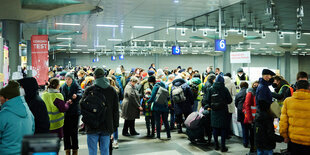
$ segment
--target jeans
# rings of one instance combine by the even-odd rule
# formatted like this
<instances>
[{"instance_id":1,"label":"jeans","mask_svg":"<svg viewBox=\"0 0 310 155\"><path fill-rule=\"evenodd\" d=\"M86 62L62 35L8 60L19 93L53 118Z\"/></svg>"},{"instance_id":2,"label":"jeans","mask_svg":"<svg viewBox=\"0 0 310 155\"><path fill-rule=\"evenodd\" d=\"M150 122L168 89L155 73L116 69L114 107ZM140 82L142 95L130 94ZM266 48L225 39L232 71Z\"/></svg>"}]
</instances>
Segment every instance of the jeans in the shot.
<instances>
[{"instance_id":1,"label":"jeans","mask_svg":"<svg viewBox=\"0 0 310 155\"><path fill-rule=\"evenodd\" d=\"M78 140L78 132L79 116L77 115L66 115L64 121L64 126L63 130L64 134L64 148L65 150L69 150L71 149L75 150L79 149Z\"/></svg>"},{"instance_id":2,"label":"jeans","mask_svg":"<svg viewBox=\"0 0 310 155\"><path fill-rule=\"evenodd\" d=\"M257 155L273 155L273 150L265 150L257 149Z\"/></svg>"},{"instance_id":3,"label":"jeans","mask_svg":"<svg viewBox=\"0 0 310 155\"><path fill-rule=\"evenodd\" d=\"M113 137L116 142L118 139L118 127L114 133L113 132Z\"/></svg>"},{"instance_id":4,"label":"jeans","mask_svg":"<svg viewBox=\"0 0 310 155\"><path fill-rule=\"evenodd\" d=\"M196 100L195 99L193 106L192 105L192 110L193 112L197 112L198 110L198 102L200 101Z\"/></svg>"},{"instance_id":5,"label":"jeans","mask_svg":"<svg viewBox=\"0 0 310 155\"><path fill-rule=\"evenodd\" d=\"M154 135L155 131L155 119L154 115L152 116L145 116L146 126L147 130L147 134L150 135L150 126L152 129L152 135Z\"/></svg>"},{"instance_id":6,"label":"jeans","mask_svg":"<svg viewBox=\"0 0 310 155\"><path fill-rule=\"evenodd\" d=\"M174 129L175 127L175 114L174 110L170 110L170 129Z\"/></svg>"},{"instance_id":7,"label":"jeans","mask_svg":"<svg viewBox=\"0 0 310 155\"><path fill-rule=\"evenodd\" d=\"M227 130L226 128L213 128L213 133L215 144L218 145L218 137L220 134L221 138L221 144L222 148L226 146L225 144L226 140L227 132L226 134Z\"/></svg>"},{"instance_id":8,"label":"jeans","mask_svg":"<svg viewBox=\"0 0 310 155\"><path fill-rule=\"evenodd\" d=\"M167 134L167 138L170 138L171 137L170 132L170 130L168 122L168 112L154 112L155 116L156 129L157 137L158 138L160 138L160 116L162 116L163 123L164 123Z\"/></svg>"},{"instance_id":9,"label":"jeans","mask_svg":"<svg viewBox=\"0 0 310 155\"><path fill-rule=\"evenodd\" d=\"M110 138L110 135L108 133L100 132L101 133L93 134L87 134L87 142L89 153L89 155L97 155L97 146L99 140L100 142L100 151L101 155L109 155Z\"/></svg>"}]
</instances>

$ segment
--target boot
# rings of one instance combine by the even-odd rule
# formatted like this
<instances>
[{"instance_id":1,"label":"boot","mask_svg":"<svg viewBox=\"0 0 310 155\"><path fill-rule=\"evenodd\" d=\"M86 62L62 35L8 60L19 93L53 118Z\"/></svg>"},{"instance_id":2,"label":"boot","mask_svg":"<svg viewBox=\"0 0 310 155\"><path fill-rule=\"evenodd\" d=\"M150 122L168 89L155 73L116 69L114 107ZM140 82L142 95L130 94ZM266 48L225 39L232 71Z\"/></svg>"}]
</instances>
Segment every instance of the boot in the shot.
<instances>
[{"instance_id":1,"label":"boot","mask_svg":"<svg viewBox=\"0 0 310 155\"><path fill-rule=\"evenodd\" d=\"M65 150L66 155L71 155L71 150L69 149L70 150Z\"/></svg>"},{"instance_id":2,"label":"boot","mask_svg":"<svg viewBox=\"0 0 310 155\"><path fill-rule=\"evenodd\" d=\"M72 153L72 155L78 155L78 150L73 150Z\"/></svg>"},{"instance_id":3,"label":"boot","mask_svg":"<svg viewBox=\"0 0 310 155\"><path fill-rule=\"evenodd\" d=\"M150 129L148 127L147 132L147 137L148 137L152 136L150 134Z\"/></svg>"},{"instance_id":4,"label":"boot","mask_svg":"<svg viewBox=\"0 0 310 155\"><path fill-rule=\"evenodd\" d=\"M178 133L183 133L182 130L182 126L180 125L178 125Z\"/></svg>"}]
</instances>

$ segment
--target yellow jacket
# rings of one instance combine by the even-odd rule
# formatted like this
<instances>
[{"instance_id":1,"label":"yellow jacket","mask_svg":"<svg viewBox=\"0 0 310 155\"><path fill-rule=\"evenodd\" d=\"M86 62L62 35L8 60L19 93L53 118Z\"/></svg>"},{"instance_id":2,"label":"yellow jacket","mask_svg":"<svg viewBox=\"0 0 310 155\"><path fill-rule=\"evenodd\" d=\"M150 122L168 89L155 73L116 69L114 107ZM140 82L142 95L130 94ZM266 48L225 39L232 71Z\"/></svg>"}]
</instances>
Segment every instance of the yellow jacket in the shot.
<instances>
[{"instance_id":1,"label":"yellow jacket","mask_svg":"<svg viewBox=\"0 0 310 155\"><path fill-rule=\"evenodd\" d=\"M285 138L290 138L290 139L293 143L310 146L310 121L309 123L310 117L310 91L306 90L296 90L298 91L294 92L292 97L287 98L284 102L280 119L280 135Z\"/></svg>"}]
</instances>

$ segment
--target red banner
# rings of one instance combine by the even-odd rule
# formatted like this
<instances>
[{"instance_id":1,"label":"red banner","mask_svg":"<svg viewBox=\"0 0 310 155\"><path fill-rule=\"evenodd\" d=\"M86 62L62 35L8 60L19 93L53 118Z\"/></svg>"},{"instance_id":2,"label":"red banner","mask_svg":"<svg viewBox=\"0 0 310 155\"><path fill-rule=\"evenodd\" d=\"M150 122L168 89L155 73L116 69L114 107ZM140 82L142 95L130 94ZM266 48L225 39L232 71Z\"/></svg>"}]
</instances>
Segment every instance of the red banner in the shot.
<instances>
[{"instance_id":1,"label":"red banner","mask_svg":"<svg viewBox=\"0 0 310 155\"><path fill-rule=\"evenodd\" d=\"M45 85L45 84L48 80L48 68L49 64L48 45L48 35L32 35L31 40L32 61L32 75L37 81L39 85Z\"/></svg>"}]
</instances>

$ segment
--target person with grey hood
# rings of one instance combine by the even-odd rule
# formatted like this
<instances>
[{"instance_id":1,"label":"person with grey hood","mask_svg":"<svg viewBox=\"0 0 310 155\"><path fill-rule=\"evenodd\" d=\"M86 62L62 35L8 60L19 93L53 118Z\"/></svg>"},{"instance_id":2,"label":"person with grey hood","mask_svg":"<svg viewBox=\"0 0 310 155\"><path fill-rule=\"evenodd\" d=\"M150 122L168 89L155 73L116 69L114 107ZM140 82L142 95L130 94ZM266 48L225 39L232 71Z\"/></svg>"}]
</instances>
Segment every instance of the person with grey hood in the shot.
<instances>
[{"instance_id":1,"label":"person with grey hood","mask_svg":"<svg viewBox=\"0 0 310 155\"><path fill-rule=\"evenodd\" d=\"M110 87L109 81L106 77L107 73L103 68L98 68L94 71L95 85L91 86L86 89L80 102L82 115L84 118L85 127L87 136L87 140L89 155L97 155L97 151L98 139L100 143L100 151L101 155L109 155L110 135L115 132L119 125L119 112L118 95L115 89L111 85ZM86 115L91 115L92 112L88 111L87 107L83 106L83 102L88 99L90 99L92 95L96 95L95 97L97 102L89 102L88 104L96 105L101 98L105 106L105 110L101 111L102 117L98 119L89 120L87 122L86 118L93 118ZM93 123L97 120L99 124L95 125ZM96 110L95 108L91 111Z\"/></svg>"}]
</instances>

